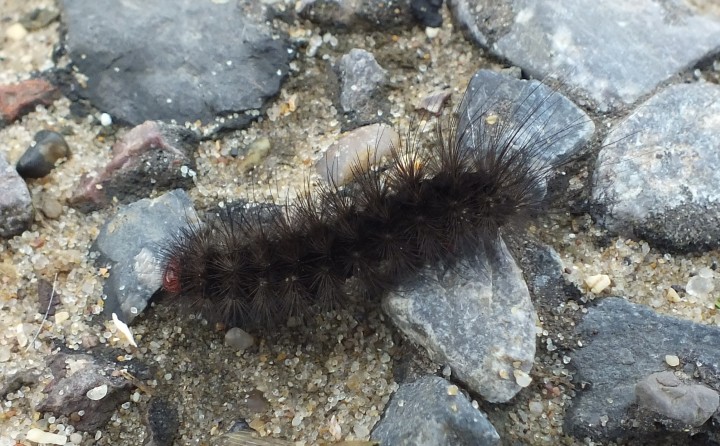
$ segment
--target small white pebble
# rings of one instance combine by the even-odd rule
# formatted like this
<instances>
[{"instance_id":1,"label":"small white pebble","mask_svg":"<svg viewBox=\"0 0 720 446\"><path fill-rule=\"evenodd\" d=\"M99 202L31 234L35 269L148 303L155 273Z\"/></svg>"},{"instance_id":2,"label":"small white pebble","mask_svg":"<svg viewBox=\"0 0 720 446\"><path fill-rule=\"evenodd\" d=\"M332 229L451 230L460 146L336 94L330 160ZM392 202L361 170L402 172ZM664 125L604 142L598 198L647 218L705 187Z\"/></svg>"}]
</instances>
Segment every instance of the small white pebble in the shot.
<instances>
[{"instance_id":1,"label":"small white pebble","mask_svg":"<svg viewBox=\"0 0 720 446\"><path fill-rule=\"evenodd\" d=\"M701 268L698 272L698 274L690 278L687 283L686 288L687 293L692 296L705 296L711 293L714 289L714 282L713 278L714 274L712 270L708 268Z\"/></svg>"},{"instance_id":2,"label":"small white pebble","mask_svg":"<svg viewBox=\"0 0 720 446\"><path fill-rule=\"evenodd\" d=\"M447 388L447 394L451 396L455 396L457 395L459 390L457 386L453 385L452 385Z\"/></svg>"},{"instance_id":3,"label":"small white pebble","mask_svg":"<svg viewBox=\"0 0 720 446\"><path fill-rule=\"evenodd\" d=\"M436 38L440 31L440 28L428 27L425 28L425 33L428 38L431 39Z\"/></svg>"},{"instance_id":4,"label":"small white pebble","mask_svg":"<svg viewBox=\"0 0 720 446\"><path fill-rule=\"evenodd\" d=\"M43 443L60 445L64 445L67 441L67 437L63 435L46 432L36 428L33 428L28 431L26 438L27 440L38 443Z\"/></svg>"},{"instance_id":5,"label":"small white pebble","mask_svg":"<svg viewBox=\"0 0 720 446\"><path fill-rule=\"evenodd\" d=\"M100 124L105 127L112 125L112 117L108 114L103 112L100 116Z\"/></svg>"},{"instance_id":6,"label":"small white pebble","mask_svg":"<svg viewBox=\"0 0 720 446\"><path fill-rule=\"evenodd\" d=\"M82 441L82 436L80 433L76 432L75 432L70 435L70 442L74 444L80 444Z\"/></svg>"},{"instance_id":7,"label":"small white pebble","mask_svg":"<svg viewBox=\"0 0 720 446\"><path fill-rule=\"evenodd\" d=\"M600 274L591 276L585 278L585 282L586 286L590 289L590 291L596 294L600 293L608 287L611 283L610 277L605 274Z\"/></svg>"},{"instance_id":8,"label":"small white pebble","mask_svg":"<svg viewBox=\"0 0 720 446\"><path fill-rule=\"evenodd\" d=\"M538 401L530 401L528 407L529 405L529 411L535 415L539 415L543 413L544 409L542 402Z\"/></svg>"},{"instance_id":9,"label":"small white pebble","mask_svg":"<svg viewBox=\"0 0 720 446\"><path fill-rule=\"evenodd\" d=\"M55 319L55 323L57 324L61 324L65 321L69 319L70 315L67 311L61 311L56 313L54 317Z\"/></svg>"},{"instance_id":10,"label":"small white pebble","mask_svg":"<svg viewBox=\"0 0 720 446\"><path fill-rule=\"evenodd\" d=\"M12 355L11 351L10 346L4 345L0 345L0 362L5 362L9 361Z\"/></svg>"},{"instance_id":11,"label":"small white pebble","mask_svg":"<svg viewBox=\"0 0 720 446\"><path fill-rule=\"evenodd\" d=\"M529 386L532 382L532 378L525 372L521 370L517 369L516 368L513 372L516 382L519 386L524 388Z\"/></svg>"},{"instance_id":12,"label":"small white pebble","mask_svg":"<svg viewBox=\"0 0 720 446\"><path fill-rule=\"evenodd\" d=\"M225 344L230 347L239 351L243 351L250 347L254 345L255 341L254 337L248 333L241 329L237 327L233 327L226 332L225 339Z\"/></svg>"},{"instance_id":13,"label":"small white pebble","mask_svg":"<svg viewBox=\"0 0 720 446\"><path fill-rule=\"evenodd\" d=\"M28 33L28 32L23 25L19 23L15 23L7 28L5 33L7 37L11 40L17 41L23 39Z\"/></svg>"},{"instance_id":14,"label":"small white pebble","mask_svg":"<svg viewBox=\"0 0 720 446\"><path fill-rule=\"evenodd\" d=\"M678 366L680 364L679 357L675 355L666 355L665 357L665 361L669 366L674 367Z\"/></svg>"},{"instance_id":15,"label":"small white pebble","mask_svg":"<svg viewBox=\"0 0 720 446\"><path fill-rule=\"evenodd\" d=\"M98 386L87 391L86 395L88 399L95 401L100 400L106 396L108 392L108 387L106 383L102 385Z\"/></svg>"}]
</instances>

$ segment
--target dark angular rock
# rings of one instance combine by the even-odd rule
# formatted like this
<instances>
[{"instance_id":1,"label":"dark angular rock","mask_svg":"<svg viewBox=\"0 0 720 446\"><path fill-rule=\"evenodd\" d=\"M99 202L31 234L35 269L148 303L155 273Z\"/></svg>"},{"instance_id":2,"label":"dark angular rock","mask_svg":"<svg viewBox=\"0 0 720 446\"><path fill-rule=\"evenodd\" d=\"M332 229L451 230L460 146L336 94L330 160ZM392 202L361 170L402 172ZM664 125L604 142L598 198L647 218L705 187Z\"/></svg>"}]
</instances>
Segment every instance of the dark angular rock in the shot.
<instances>
[{"instance_id":1,"label":"dark angular rock","mask_svg":"<svg viewBox=\"0 0 720 446\"><path fill-rule=\"evenodd\" d=\"M113 158L97 176L83 178L79 187L70 200L71 205L83 212L88 212L107 206L115 199L122 203L127 203L149 196L153 190L166 190L182 187L191 187L195 164L193 155L198 143L196 135L186 128L154 121L149 121L132 129L120 140L112 146Z\"/></svg>"},{"instance_id":2,"label":"dark angular rock","mask_svg":"<svg viewBox=\"0 0 720 446\"><path fill-rule=\"evenodd\" d=\"M94 431L104 425L110 418L118 406L129 399L132 384L122 376L113 373L122 367L109 361L88 354L60 352L50 358L49 365L54 378L43 391L48 395L36 408L36 411L68 416L75 414L79 419L73 423L77 429L87 431Z\"/></svg>"},{"instance_id":3,"label":"dark angular rock","mask_svg":"<svg viewBox=\"0 0 720 446\"><path fill-rule=\"evenodd\" d=\"M148 428L148 436L144 444L146 446L171 446L177 434L179 427L179 421L177 409L165 399L160 397L152 397L148 404L145 422Z\"/></svg>"},{"instance_id":4,"label":"dark angular rock","mask_svg":"<svg viewBox=\"0 0 720 446\"><path fill-rule=\"evenodd\" d=\"M372 431L371 438L383 445L404 446L491 446L500 444L500 437L486 415L474 407L456 386L441 378L434 376L426 376L415 382L401 385L389 401L382 418Z\"/></svg>"},{"instance_id":5,"label":"dark angular rock","mask_svg":"<svg viewBox=\"0 0 720 446\"><path fill-rule=\"evenodd\" d=\"M718 441L717 427L703 426L686 432L670 433L658 422L657 413L652 411L637 411L636 385L650 376L670 369L665 360L665 355L677 355L684 366L680 371L694 381L694 385L703 385L716 392L720 389L718 381L720 362L720 328L702 325L654 313L650 308L630 303L621 298L606 298L590 309L578 327L579 334L584 340L585 346L570 355L577 370L574 379L578 392L567 412L565 423L565 431L579 438L589 437L594 440L630 442L638 440L650 441L646 444L688 444L691 435L708 435ZM641 392L640 400L646 409L648 400ZM712 374L702 371L708 366L713 369Z\"/></svg>"},{"instance_id":6,"label":"dark angular rock","mask_svg":"<svg viewBox=\"0 0 720 446\"><path fill-rule=\"evenodd\" d=\"M257 13L251 2L199 2L192 0L160 0L149 2L136 0L106 3L83 0L62 1L63 17L68 30L66 42L71 59L88 79L87 90L82 92L96 108L111 115L116 122L136 125L147 120L175 121L180 124L200 120L207 123L218 117L227 117L225 125L239 127L246 125L258 116L257 110L263 110L267 100L276 95L289 70L289 61L295 55L286 38L278 35L265 24L265 17Z\"/></svg>"},{"instance_id":7,"label":"dark angular rock","mask_svg":"<svg viewBox=\"0 0 720 446\"><path fill-rule=\"evenodd\" d=\"M389 114L390 106L383 88L386 82L387 72L377 62L372 54L367 51L355 48L348 53L342 56L337 68L340 79L340 109L344 113L345 123L343 130L381 121Z\"/></svg>"},{"instance_id":8,"label":"dark angular rock","mask_svg":"<svg viewBox=\"0 0 720 446\"><path fill-rule=\"evenodd\" d=\"M51 172L57 162L62 159L70 157L70 151L66 141L62 135L56 132L46 130L42 130L36 133L31 144L26 150L16 164L16 169L23 178L40 178L45 176Z\"/></svg>"},{"instance_id":9,"label":"dark angular rock","mask_svg":"<svg viewBox=\"0 0 720 446\"><path fill-rule=\"evenodd\" d=\"M591 118L570 100L547 85L537 81L523 80L488 70L478 70L471 79L459 108L458 134L463 136L467 144L485 141L492 137L495 125L502 125L507 129L503 133L514 136L512 141L532 150L547 167L574 155L588 143L594 134L595 126ZM496 123L489 124L491 118L499 118L500 116L508 122L498 119ZM540 169L546 167L539 164Z\"/></svg>"},{"instance_id":10,"label":"dark angular rock","mask_svg":"<svg viewBox=\"0 0 720 446\"><path fill-rule=\"evenodd\" d=\"M720 86L701 83L673 85L653 96L624 121L611 131L604 142L605 146L598 158L593 184L592 197L600 210L596 216L604 226L627 237L636 237L646 240L659 249L682 252L691 251L703 251L720 246L720 162L717 137L720 132Z\"/></svg>"},{"instance_id":11,"label":"dark angular rock","mask_svg":"<svg viewBox=\"0 0 720 446\"><path fill-rule=\"evenodd\" d=\"M55 314L58 303L60 303L60 296L58 291L54 289L52 283L40 277L38 278L37 287L38 313L42 314L46 314L51 317Z\"/></svg>"},{"instance_id":12,"label":"dark angular rock","mask_svg":"<svg viewBox=\"0 0 720 446\"><path fill-rule=\"evenodd\" d=\"M162 269L160 264L163 242L167 242L173 234L192 222L198 222L191 200L183 190L174 190L152 200L144 199L124 207L104 225L91 249L101 254L96 261L97 265L112 266L110 274L104 285L103 290L107 297L104 306L106 316L116 313L121 320L129 323L146 308L149 300L162 284Z\"/></svg>"},{"instance_id":13,"label":"dark angular rock","mask_svg":"<svg viewBox=\"0 0 720 446\"><path fill-rule=\"evenodd\" d=\"M24 386L33 386L39 383L42 372L35 368L22 371L12 374L8 374L4 377L0 386L0 399L3 399L10 393L16 392Z\"/></svg>"},{"instance_id":14,"label":"dark angular rock","mask_svg":"<svg viewBox=\"0 0 720 446\"><path fill-rule=\"evenodd\" d=\"M419 21L424 24L428 21L435 23L432 5L427 5L422 2L414 0L365 0L355 1L333 0L304 0L300 3L299 16L318 24L325 28L332 29L336 31L363 30L383 30L411 27Z\"/></svg>"},{"instance_id":15,"label":"dark angular rock","mask_svg":"<svg viewBox=\"0 0 720 446\"><path fill-rule=\"evenodd\" d=\"M411 9L414 16L419 23L427 27L437 28L442 25L442 16L440 10L443 4L443 0L411 0Z\"/></svg>"},{"instance_id":16,"label":"dark angular rock","mask_svg":"<svg viewBox=\"0 0 720 446\"><path fill-rule=\"evenodd\" d=\"M685 1L640 0L629 3L623 0L610 0L601 2L586 0L568 2L523 0L448 0L454 19L474 42L516 65L536 78L557 77L565 84L581 90L595 101L601 111L632 103L675 74L695 65L704 58L720 51L720 20L687 6Z\"/></svg>"},{"instance_id":17,"label":"dark angular rock","mask_svg":"<svg viewBox=\"0 0 720 446\"><path fill-rule=\"evenodd\" d=\"M34 216L34 210L29 191L26 184L18 174L16 170L7 163L4 157L0 153L0 237L7 238L20 234L29 227L33 220Z\"/></svg>"}]
</instances>

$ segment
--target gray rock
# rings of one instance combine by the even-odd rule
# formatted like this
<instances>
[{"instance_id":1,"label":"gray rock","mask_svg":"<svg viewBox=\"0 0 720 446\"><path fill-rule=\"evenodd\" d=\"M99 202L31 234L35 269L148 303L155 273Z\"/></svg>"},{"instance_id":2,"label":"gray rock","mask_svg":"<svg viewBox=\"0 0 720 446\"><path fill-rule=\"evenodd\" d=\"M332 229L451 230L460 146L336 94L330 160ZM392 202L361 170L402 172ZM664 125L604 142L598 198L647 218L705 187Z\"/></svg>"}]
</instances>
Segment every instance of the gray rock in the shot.
<instances>
[{"instance_id":1,"label":"gray rock","mask_svg":"<svg viewBox=\"0 0 720 446\"><path fill-rule=\"evenodd\" d=\"M449 365L455 377L467 384L469 388L491 402L506 402L521 390L516 378L525 379L533 366L536 345L535 336L536 315L522 274L503 242L498 240L495 247L478 251L476 258L467 260L450 271L440 274L432 270L425 271L415 283L411 283L408 288L388 295L383 302L383 307L396 325L408 338L426 349L434 361Z\"/></svg>"},{"instance_id":2,"label":"gray rock","mask_svg":"<svg viewBox=\"0 0 720 446\"><path fill-rule=\"evenodd\" d=\"M60 159L70 157L70 150L63 136L56 132L46 130L42 130L36 133L31 144L26 150L16 164L16 169L23 178L40 178L45 176L50 173Z\"/></svg>"},{"instance_id":3,"label":"gray rock","mask_svg":"<svg viewBox=\"0 0 720 446\"><path fill-rule=\"evenodd\" d=\"M500 147L507 142L538 160L536 167L542 169L547 168L575 154L589 142L595 132L595 126L589 116L568 99L542 82L517 79L511 76L487 70L479 70L470 80L464 97L459 107L458 135L463 137L463 145L482 148L484 142L490 142ZM502 133L508 141L496 141L497 126L504 126Z\"/></svg>"},{"instance_id":4,"label":"gray rock","mask_svg":"<svg viewBox=\"0 0 720 446\"><path fill-rule=\"evenodd\" d=\"M179 428L178 410L164 398L153 396L148 404L145 421L148 428L148 435L143 446L172 446Z\"/></svg>"},{"instance_id":5,"label":"gray rock","mask_svg":"<svg viewBox=\"0 0 720 446\"><path fill-rule=\"evenodd\" d=\"M71 205L83 212L89 212L107 206L116 200L121 203L129 203L148 196L154 191L160 191L178 188L188 188L194 185L192 179L195 167L194 152L199 144L196 135L186 128L154 121L149 121L132 129L112 146L113 158L96 176L84 176L70 201Z\"/></svg>"},{"instance_id":6,"label":"gray rock","mask_svg":"<svg viewBox=\"0 0 720 446\"><path fill-rule=\"evenodd\" d=\"M720 50L720 21L710 16L703 16L682 1L641 0L630 3L623 0L610 0L601 2L586 0L568 2L521 0L449 0L453 16L469 37L481 46L521 67L535 77L558 76L564 84L578 88L594 100L601 111L633 102L673 75L694 65L703 58Z\"/></svg>"},{"instance_id":7,"label":"gray rock","mask_svg":"<svg viewBox=\"0 0 720 446\"><path fill-rule=\"evenodd\" d=\"M54 378L43 391L48 395L35 409L40 412L48 412L58 416L62 415L69 416L75 414L79 419L72 424L79 430L94 431L105 424L110 418L118 406L129 399L132 384L120 374L114 374L115 371L123 368L127 369L127 364L123 367L89 354L60 352L50 358L49 365Z\"/></svg>"},{"instance_id":8,"label":"gray rock","mask_svg":"<svg viewBox=\"0 0 720 446\"><path fill-rule=\"evenodd\" d=\"M704 385L682 382L673 372L667 371L652 374L638 383L635 389L637 402L641 409L650 411L660 416L660 422L674 430L685 430L701 426L716 412L720 403L720 395L714 390Z\"/></svg>"},{"instance_id":9,"label":"gray rock","mask_svg":"<svg viewBox=\"0 0 720 446\"><path fill-rule=\"evenodd\" d=\"M62 2L63 16L68 31L66 41L70 56L80 71L88 77L86 95L96 108L111 115L115 121L138 124L146 120L174 120L181 124L200 120L207 123L216 117L237 114L230 127L245 126L257 116L256 110L262 110L267 100L276 94L288 72L290 59L295 55L286 38L276 35L264 24L265 18L248 2L199 2L191 0L161 0L150 2L135 0L107 3L71 0Z\"/></svg>"},{"instance_id":10,"label":"gray rock","mask_svg":"<svg viewBox=\"0 0 720 446\"><path fill-rule=\"evenodd\" d=\"M390 106L383 89L387 78L387 71L380 66L370 52L356 48L341 57L338 67L340 82L340 108L349 126L354 127L371 123L377 122L389 114Z\"/></svg>"},{"instance_id":11,"label":"gray rock","mask_svg":"<svg viewBox=\"0 0 720 446\"><path fill-rule=\"evenodd\" d=\"M439 377L433 376L426 376L415 382L401 385L389 401L382 418L372 431L371 438L383 445L404 446L487 446L500 444L500 437L484 413L474 408L470 402L459 390L456 386Z\"/></svg>"},{"instance_id":12,"label":"gray rock","mask_svg":"<svg viewBox=\"0 0 720 446\"><path fill-rule=\"evenodd\" d=\"M703 379L700 370L694 369L701 363L720 364L720 328L702 325L654 313L650 308L630 303L620 298L606 298L590 309L578 327L579 335L585 339L585 346L570 354L577 371L574 378L578 392L566 415L565 431L580 438L588 437L602 441L628 441L634 438L646 439L654 435L661 438L669 433L655 424L655 416L635 414L630 410L634 406L636 385L651 374L667 371L669 367L664 360L666 355L677 355L686 366L683 372L690 376L696 374ZM717 388L710 378L705 384ZM688 433L681 433L684 437L686 442Z\"/></svg>"},{"instance_id":13,"label":"gray rock","mask_svg":"<svg viewBox=\"0 0 720 446\"><path fill-rule=\"evenodd\" d=\"M34 210L29 191L26 184L13 167L9 165L2 154L0 152L0 237L7 238L20 234L29 227L33 220L34 216Z\"/></svg>"},{"instance_id":14,"label":"gray rock","mask_svg":"<svg viewBox=\"0 0 720 446\"><path fill-rule=\"evenodd\" d=\"M702 251L720 246L720 168L720 154L717 143L717 136L720 132L720 86L708 84L682 84L669 87L648 100L608 135L605 142L606 146L598 158L592 193L593 201L601 205L604 212L597 217L605 226L626 236L634 236L647 240L660 249L679 251Z\"/></svg>"},{"instance_id":15,"label":"gray rock","mask_svg":"<svg viewBox=\"0 0 720 446\"><path fill-rule=\"evenodd\" d=\"M163 245L169 239L168 234L176 233L191 222L197 222L197 216L189 198L183 190L174 190L154 199L144 199L120 209L112 219L105 223L91 249L100 253L96 263L100 265L111 266L109 278L105 281L103 290L106 296L104 311L108 316L115 312L121 320L129 323L145 309L151 296L162 286L161 254Z\"/></svg>"}]
</instances>

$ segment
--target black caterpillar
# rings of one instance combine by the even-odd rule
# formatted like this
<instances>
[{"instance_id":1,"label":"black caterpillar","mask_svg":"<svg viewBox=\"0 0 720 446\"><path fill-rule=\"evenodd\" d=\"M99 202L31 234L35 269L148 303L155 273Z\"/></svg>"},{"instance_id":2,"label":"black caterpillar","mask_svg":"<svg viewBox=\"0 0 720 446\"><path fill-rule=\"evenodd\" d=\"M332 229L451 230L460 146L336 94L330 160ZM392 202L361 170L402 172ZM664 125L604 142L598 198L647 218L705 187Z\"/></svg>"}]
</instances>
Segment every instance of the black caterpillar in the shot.
<instances>
[{"instance_id":1,"label":"black caterpillar","mask_svg":"<svg viewBox=\"0 0 720 446\"><path fill-rule=\"evenodd\" d=\"M164 251L163 289L200 307L208 319L243 328L269 327L310 311L341 305L346 297L345 284L354 277L370 300L404 283L428 264L451 266L484 245L492 247L504 233L518 227L543 206L548 175L555 162L548 161L547 152L580 122L552 126L552 95L536 100L536 86L517 102L484 104L478 112L468 112L473 93L467 90L454 117L436 120L434 140L424 148L411 137L392 149L388 169L354 167L352 184L344 188L332 184L302 193L292 206L266 208L262 219L256 211L234 216L230 213L200 225L192 225L172 240ZM545 131L533 130L539 122Z\"/></svg>"}]
</instances>

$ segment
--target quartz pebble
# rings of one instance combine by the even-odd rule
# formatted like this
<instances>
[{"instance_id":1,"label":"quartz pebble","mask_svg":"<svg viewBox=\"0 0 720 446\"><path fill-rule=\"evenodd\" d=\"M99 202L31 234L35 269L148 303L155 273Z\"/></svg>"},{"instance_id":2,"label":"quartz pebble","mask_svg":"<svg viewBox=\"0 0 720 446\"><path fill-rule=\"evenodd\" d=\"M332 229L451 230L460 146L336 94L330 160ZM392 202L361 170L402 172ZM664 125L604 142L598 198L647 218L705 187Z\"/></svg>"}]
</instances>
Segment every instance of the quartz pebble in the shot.
<instances>
[{"instance_id":1,"label":"quartz pebble","mask_svg":"<svg viewBox=\"0 0 720 446\"><path fill-rule=\"evenodd\" d=\"M26 435L26 439L33 442L40 443L60 445L64 445L68 438L64 435L56 434L44 431L36 428L31 428Z\"/></svg>"},{"instance_id":2,"label":"quartz pebble","mask_svg":"<svg viewBox=\"0 0 720 446\"><path fill-rule=\"evenodd\" d=\"M524 388L530 385L532 381L532 378L525 372L521 370L517 369L513 371L513 374L518 385Z\"/></svg>"},{"instance_id":3,"label":"quartz pebble","mask_svg":"<svg viewBox=\"0 0 720 446\"><path fill-rule=\"evenodd\" d=\"M102 113L99 119L100 123L103 127L107 127L111 125L112 125L112 117L107 113Z\"/></svg>"},{"instance_id":4,"label":"quartz pebble","mask_svg":"<svg viewBox=\"0 0 720 446\"><path fill-rule=\"evenodd\" d=\"M108 392L108 385L104 384L97 387L91 389L87 391L86 396L90 399L94 401L100 400L106 396Z\"/></svg>"},{"instance_id":5,"label":"quartz pebble","mask_svg":"<svg viewBox=\"0 0 720 446\"><path fill-rule=\"evenodd\" d=\"M11 25L7 28L5 33L7 37L11 40L15 40L15 41L23 39L27 36L28 32L23 25L19 23L16 23Z\"/></svg>"},{"instance_id":6,"label":"quartz pebble","mask_svg":"<svg viewBox=\"0 0 720 446\"><path fill-rule=\"evenodd\" d=\"M674 355L666 355L665 357L665 361L669 366L674 367L678 366L680 363L678 356Z\"/></svg>"},{"instance_id":7,"label":"quartz pebble","mask_svg":"<svg viewBox=\"0 0 720 446\"><path fill-rule=\"evenodd\" d=\"M234 327L227 331L225 337L225 341L226 345L239 351L243 351L252 346L255 341L252 335L237 327Z\"/></svg>"},{"instance_id":8,"label":"quartz pebble","mask_svg":"<svg viewBox=\"0 0 720 446\"><path fill-rule=\"evenodd\" d=\"M701 268L698 272L698 274L690 278L686 286L686 291L692 296L706 296L714 290L714 281L713 283L714 272L709 268Z\"/></svg>"},{"instance_id":9,"label":"quartz pebble","mask_svg":"<svg viewBox=\"0 0 720 446\"><path fill-rule=\"evenodd\" d=\"M611 283L610 276L603 274L599 274L597 275L590 276L585 279L585 283L591 292L596 294L600 293L608 287Z\"/></svg>"}]
</instances>

